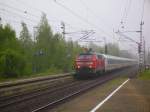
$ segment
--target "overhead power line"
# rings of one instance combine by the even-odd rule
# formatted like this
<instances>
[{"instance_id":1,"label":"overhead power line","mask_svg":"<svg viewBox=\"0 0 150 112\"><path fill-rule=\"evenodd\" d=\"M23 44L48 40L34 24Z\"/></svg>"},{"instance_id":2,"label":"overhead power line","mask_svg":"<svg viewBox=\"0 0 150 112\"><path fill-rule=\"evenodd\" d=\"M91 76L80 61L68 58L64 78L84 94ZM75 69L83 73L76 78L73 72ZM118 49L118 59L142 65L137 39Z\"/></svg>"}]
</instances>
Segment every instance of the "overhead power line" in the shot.
<instances>
[{"instance_id":1,"label":"overhead power line","mask_svg":"<svg viewBox=\"0 0 150 112\"><path fill-rule=\"evenodd\" d=\"M131 38L122 33L122 32L119 31L115 33L120 34L118 35L122 36L131 41L137 44L138 44L140 43Z\"/></svg>"},{"instance_id":2,"label":"overhead power line","mask_svg":"<svg viewBox=\"0 0 150 112\"><path fill-rule=\"evenodd\" d=\"M18 12L22 14L25 14L33 17L37 19L37 18L41 18L40 17L39 15L36 15L26 10L22 10L15 7L11 6L7 4L2 3L1 5L0 3L0 5L5 6L8 8L9 8ZM66 25L67 28L68 26L70 30L71 28L75 30L79 29L82 30L84 29L82 28L81 28L73 26L67 22L63 20L58 20L57 18L53 19L55 20L47 18L48 22L51 23L56 22L54 23L59 23L60 25L60 22L64 21ZM31 10L31 8L35 10L37 12L42 13L49 14L51 13L46 13L42 10L38 8L34 7L26 2L25 2L21 0L16 0L18 4L28 6ZM14 2L15 4L14 0L10 2L13 2L11 4L15 5Z\"/></svg>"},{"instance_id":3,"label":"overhead power line","mask_svg":"<svg viewBox=\"0 0 150 112\"><path fill-rule=\"evenodd\" d=\"M28 3L21 0L16 0L18 4L19 2L21 5L24 4L30 8L34 9L35 11L40 13L40 14L44 13L48 15L49 16L52 18L55 18L53 19L47 19L51 22L59 22L57 21L61 22L62 21L57 19L59 18L51 17L51 15L51 13L47 12L46 12L43 10L39 8L33 6Z\"/></svg>"},{"instance_id":4,"label":"overhead power line","mask_svg":"<svg viewBox=\"0 0 150 112\"><path fill-rule=\"evenodd\" d=\"M0 8L1 11L4 12L18 16L23 19L25 19L31 22L39 22L39 21L32 19L28 18L25 16L24 16L12 11L11 9L11 11L7 9Z\"/></svg>"},{"instance_id":5,"label":"overhead power line","mask_svg":"<svg viewBox=\"0 0 150 112\"><path fill-rule=\"evenodd\" d=\"M143 21L144 13L145 4L145 0L143 0L142 9L141 17L141 21Z\"/></svg>"},{"instance_id":6,"label":"overhead power line","mask_svg":"<svg viewBox=\"0 0 150 112\"><path fill-rule=\"evenodd\" d=\"M34 19L40 18L41 16L33 14L26 10L22 10L11 6L0 2L1 7L2 6L5 6L5 10L7 6L7 11L9 7L9 10L10 8L12 12L12 10L16 12L14 13L18 12L19 12L19 14L25 14L29 16L34 17ZM57 23L61 21L54 20L48 19L47 17L47 19L50 23L55 22L56 23L57 21ZM17 13L17 14L18 14L18 13Z\"/></svg>"},{"instance_id":7,"label":"overhead power line","mask_svg":"<svg viewBox=\"0 0 150 112\"><path fill-rule=\"evenodd\" d=\"M121 20L120 20L118 29L119 29L121 25L121 28L124 28L125 23L127 22L127 18L130 10L132 0L125 0L126 2L122 16Z\"/></svg>"},{"instance_id":8,"label":"overhead power line","mask_svg":"<svg viewBox=\"0 0 150 112\"><path fill-rule=\"evenodd\" d=\"M3 6L8 7L6 8L12 9L18 12L26 14L36 18L37 18L41 17L33 14L32 14L26 10L22 10L11 6L0 2L0 5Z\"/></svg>"},{"instance_id":9,"label":"overhead power line","mask_svg":"<svg viewBox=\"0 0 150 112\"><path fill-rule=\"evenodd\" d=\"M103 33L109 35L110 36L112 36L103 30L104 29L98 28L100 27L90 22L86 19L79 15L75 12L71 10L71 9L60 3L55 0L55 4L56 3L60 6L62 7L76 17L85 23L90 25L91 26L96 27L94 28L98 29L103 32Z\"/></svg>"},{"instance_id":10,"label":"overhead power line","mask_svg":"<svg viewBox=\"0 0 150 112\"><path fill-rule=\"evenodd\" d=\"M37 19L37 18L41 18L40 17L39 15L36 15L26 10L22 10L18 8L8 5L9 4L0 3L1 6L4 6L8 8L13 10L22 14L25 14L33 17ZM28 5L28 6L36 11L37 11L41 13L43 13L41 12L45 13L43 10L36 8L32 6L27 3L22 1L23 0L15 0L18 2L16 3L21 3L21 6L23 4ZM56 20L55 18L55 20L47 18L48 22L53 23L51 22L55 22L56 24L56 22L60 24L61 20ZM82 28L78 28L73 26L66 22L65 23L66 25L73 29L80 29ZM11 2L14 3L14 2L15 1Z\"/></svg>"},{"instance_id":11,"label":"overhead power line","mask_svg":"<svg viewBox=\"0 0 150 112\"><path fill-rule=\"evenodd\" d=\"M16 24L21 25L21 22L19 21L14 20L10 19L3 19L2 17L2 21L5 21L7 23L9 21L14 23L12 24ZM26 23L28 27L29 26L32 27L36 25L32 24Z\"/></svg>"},{"instance_id":12,"label":"overhead power line","mask_svg":"<svg viewBox=\"0 0 150 112\"><path fill-rule=\"evenodd\" d=\"M95 16L95 19L99 20L97 21L102 20L100 21L105 22L103 19L98 16L97 15L92 9L88 7L84 1L85 0L80 0L80 1L91 14L94 18ZM105 26L109 27L111 30L112 28L110 27L113 26L111 23L111 26L110 25L106 25L105 23Z\"/></svg>"}]
</instances>

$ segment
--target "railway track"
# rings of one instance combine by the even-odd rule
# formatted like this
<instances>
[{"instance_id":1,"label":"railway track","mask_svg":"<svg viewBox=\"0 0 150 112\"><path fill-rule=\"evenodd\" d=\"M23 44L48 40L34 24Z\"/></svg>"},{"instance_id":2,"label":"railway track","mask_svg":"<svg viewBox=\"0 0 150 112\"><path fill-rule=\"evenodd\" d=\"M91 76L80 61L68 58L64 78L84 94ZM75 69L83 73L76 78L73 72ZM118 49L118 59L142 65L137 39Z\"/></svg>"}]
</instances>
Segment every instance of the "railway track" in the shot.
<instances>
[{"instance_id":1,"label":"railway track","mask_svg":"<svg viewBox=\"0 0 150 112\"><path fill-rule=\"evenodd\" d=\"M21 101L24 99L28 99L30 95L30 99L31 98L37 94L42 93L42 91L45 91L50 88L54 88L58 86L63 85L65 84L73 81L72 75L68 74L64 74L66 75L56 76L40 78L37 79L37 78L31 80L31 79L29 80L19 81L16 83L11 85L11 83L7 83L2 85L0 85L0 108L4 107L13 103ZM6 95L4 93L4 92L9 93ZM10 94L9 94L10 91L12 93Z\"/></svg>"},{"instance_id":2,"label":"railway track","mask_svg":"<svg viewBox=\"0 0 150 112\"><path fill-rule=\"evenodd\" d=\"M60 86L56 86L49 88L44 91L35 92L34 94L31 94L21 98L20 96L18 99L19 100L8 100L8 102L2 103L4 104L0 106L0 111L3 112L10 112L8 111L14 112L18 111L25 112L32 112L45 111L57 105L58 104L63 102L67 100L66 99L72 98L72 97L80 94L88 90L106 82L118 76L126 70L120 70L119 72L115 73L109 73L106 75L97 79L87 80L76 80L72 81Z\"/></svg>"},{"instance_id":3,"label":"railway track","mask_svg":"<svg viewBox=\"0 0 150 112\"><path fill-rule=\"evenodd\" d=\"M39 82L43 81L56 79L63 78L70 76L70 74L74 74L72 73L65 73L67 74L62 74L55 76L57 75L49 76L41 77L37 78L33 78L21 80L15 82L9 81L11 82L1 83L0 84L0 89L12 87L17 86L28 84Z\"/></svg>"},{"instance_id":4,"label":"railway track","mask_svg":"<svg viewBox=\"0 0 150 112\"><path fill-rule=\"evenodd\" d=\"M62 82L62 84L64 80L71 79L72 81L72 75L70 74L66 74L64 75L56 76L50 77L52 76L41 78L36 78L18 81L14 83L8 83L0 84L0 104L2 100L5 99L11 98L17 96L30 93L33 92L34 92L38 91L42 89L46 89L48 87L53 84L57 85L58 81L59 83Z\"/></svg>"},{"instance_id":5,"label":"railway track","mask_svg":"<svg viewBox=\"0 0 150 112\"><path fill-rule=\"evenodd\" d=\"M103 77L101 77L97 79L89 81L86 82L80 85L78 85L78 87L77 91L72 92L57 100L49 102L49 103L43 106L42 106L39 108L32 110L32 112L38 112L45 111L43 112L47 111L52 108L58 104L62 103L68 99L73 97L74 96L81 94L87 91L88 90L93 88L99 85L106 83L106 82L115 78L121 75L124 71L125 70L121 71L123 70L119 71L118 73L109 73ZM132 73L132 75L135 75L137 70L136 69L135 67L134 70L130 71L129 70L127 74L128 74L130 75L126 75L130 77Z\"/></svg>"}]
</instances>

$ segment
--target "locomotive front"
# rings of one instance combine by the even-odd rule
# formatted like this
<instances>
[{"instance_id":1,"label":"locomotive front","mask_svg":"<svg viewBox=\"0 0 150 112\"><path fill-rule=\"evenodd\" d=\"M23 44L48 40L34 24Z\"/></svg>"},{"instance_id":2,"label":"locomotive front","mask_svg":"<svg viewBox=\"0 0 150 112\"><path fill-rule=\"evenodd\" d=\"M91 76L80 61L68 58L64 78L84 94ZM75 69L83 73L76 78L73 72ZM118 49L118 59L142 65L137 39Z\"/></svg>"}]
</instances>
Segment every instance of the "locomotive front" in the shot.
<instances>
[{"instance_id":1,"label":"locomotive front","mask_svg":"<svg viewBox=\"0 0 150 112\"><path fill-rule=\"evenodd\" d=\"M75 61L75 69L77 74L85 74L86 73L87 74L92 73L96 73L96 66L97 62L96 55L94 54L88 53L84 53L79 55L78 55Z\"/></svg>"}]
</instances>

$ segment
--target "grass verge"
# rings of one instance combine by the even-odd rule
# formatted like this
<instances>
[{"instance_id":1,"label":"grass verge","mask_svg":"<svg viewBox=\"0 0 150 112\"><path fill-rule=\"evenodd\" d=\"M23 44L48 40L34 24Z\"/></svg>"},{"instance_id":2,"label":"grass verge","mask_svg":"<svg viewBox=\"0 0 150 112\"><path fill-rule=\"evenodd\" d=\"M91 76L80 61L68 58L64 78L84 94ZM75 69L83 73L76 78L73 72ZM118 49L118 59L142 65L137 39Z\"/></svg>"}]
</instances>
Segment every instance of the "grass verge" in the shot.
<instances>
[{"instance_id":1,"label":"grass verge","mask_svg":"<svg viewBox=\"0 0 150 112\"><path fill-rule=\"evenodd\" d=\"M140 74L139 79L146 80L150 80L150 70L146 70L144 71Z\"/></svg>"},{"instance_id":2,"label":"grass verge","mask_svg":"<svg viewBox=\"0 0 150 112\"><path fill-rule=\"evenodd\" d=\"M25 75L21 75L17 77L4 77L0 75L0 83L7 82L9 81L14 82L18 80L25 79L33 78L38 77L46 76L51 75L55 75L65 73L61 70L55 69L48 69L48 70L42 73L35 74ZM73 72L71 71L70 71L68 72Z\"/></svg>"}]
</instances>

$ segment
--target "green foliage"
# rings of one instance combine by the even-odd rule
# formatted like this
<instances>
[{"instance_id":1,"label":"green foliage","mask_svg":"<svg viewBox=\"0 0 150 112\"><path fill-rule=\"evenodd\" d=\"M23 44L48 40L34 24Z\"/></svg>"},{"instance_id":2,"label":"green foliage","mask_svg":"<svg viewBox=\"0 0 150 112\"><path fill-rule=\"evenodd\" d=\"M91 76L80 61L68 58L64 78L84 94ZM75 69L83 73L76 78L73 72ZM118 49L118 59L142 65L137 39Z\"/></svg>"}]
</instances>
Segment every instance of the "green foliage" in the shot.
<instances>
[{"instance_id":1,"label":"green foliage","mask_svg":"<svg viewBox=\"0 0 150 112\"><path fill-rule=\"evenodd\" d=\"M50 68L46 70L47 75L48 74L52 74L53 75L58 74L64 72L60 69L55 67L50 67Z\"/></svg>"},{"instance_id":2,"label":"green foliage","mask_svg":"<svg viewBox=\"0 0 150 112\"><path fill-rule=\"evenodd\" d=\"M31 38L31 35L28 30L27 25L23 22L20 24L22 25L22 29L20 33L19 40L20 43L22 48L22 53L23 51L24 56L26 59L26 68L25 66L26 70L26 74L31 74L32 72L32 70L33 66L32 68L33 64L32 66L33 60L33 53L34 49L33 51L34 44Z\"/></svg>"},{"instance_id":3,"label":"green foliage","mask_svg":"<svg viewBox=\"0 0 150 112\"><path fill-rule=\"evenodd\" d=\"M17 49L16 48L17 43L18 45L17 41L15 31L11 29L13 28L9 27L11 26L7 24L8 25L3 26L2 24L0 27L0 51L2 51L6 49L7 48Z\"/></svg>"},{"instance_id":4,"label":"green foliage","mask_svg":"<svg viewBox=\"0 0 150 112\"><path fill-rule=\"evenodd\" d=\"M73 44L76 44L71 41L68 41L68 42L63 39L62 35L58 33L54 34L53 33L50 26L47 21L45 13L44 15L43 13L42 18L38 27L36 37L35 49L34 58L34 67L36 72L43 72L51 68L56 68L65 72L67 72L71 70L73 65L73 61L76 54L77 56L77 54L79 50L75 50L80 48L82 48Z\"/></svg>"},{"instance_id":5,"label":"green foliage","mask_svg":"<svg viewBox=\"0 0 150 112\"><path fill-rule=\"evenodd\" d=\"M23 77L28 75L29 77L33 75L34 74L45 73L50 74L64 72L70 72L73 68L74 60L77 54L79 54L82 50L81 46L76 42L74 42L71 40L66 41L62 36L61 34L57 33L55 33L52 31L45 14L43 12L41 19L39 23L35 28L37 28L35 34L35 39L33 42L32 37L32 36L29 31L26 24L23 22L21 23L22 27L22 29L20 33L19 40L16 36L15 31L8 25L2 26L4 25L0 25L0 78L3 74L3 76L12 77L17 77L15 76ZM108 54L119 56L120 49L119 48L117 44L107 43L108 49ZM97 52L104 53L104 47L101 47L96 44L91 43L90 42L89 47L94 49Z\"/></svg>"},{"instance_id":6,"label":"green foliage","mask_svg":"<svg viewBox=\"0 0 150 112\"><path fill-rule=\"evenodd\" d=\"M41 20L37 27L36 26L37 30L35 33L35 41L33 41L31 37L32 37L28 29L26 24L23 22L21 23L22 27L22 29L20 33L19 40L16 36L15 32L9 25L1 26L0 27L0 76L13 77L20 76L18 77L30 76L33 74L45 73L49 72L53 73L68 72L72 70L75 57L81 50L81 48L78 44L77 42L73 42L72 40L67 41L63 38L61 34L57 33L53 33L47 19L45 14L42 14Z\"/></svg>"},{"instance_id":7,"label":"green foliage","mask_svg":"<svg viewBox=\"0 0 150 112\"><path fill-rule=\"evenodd\" d=\"M0 74L4 75L2 76L11 77L18 76L24 73L25 63L25 61L22 55L13 50L8 49L0 53Z\"/></svg>"},{"instance_id":8,"label":"green foliage","mask_svg":"<svg viewBox=\"0 0 150 112\"><path fill-rule=\"evenodd\" d=\"M10 77L17 76L22 74L26 72L24 71L25 67L25 61L22 53L22 49L21 44L20 44L18 39L16 37L15 31L8 25L3 26L2 24L0 27L0 74L1 76Z\"/></svg>"},{"instance_id":9,"label":"green foliage","mask_svg":"<svg viewBox=\"0 0 150 112\"><path fill-rule=\"evenodd\" d=\"M19 40L20 38L21 43L24 48L24 50L25 48L27 52L28 51L32 45L33 43L32 38L31 40L31 36L25 23L23 22L21 23L22 27L22 31L21 29ZM29 48L29 49L28 50L28 48Z\"/></svg>"},{"instance_id":10,"label":"green foliage","mask_svg":"<svg viewBox=\"0 0 150 112\"><path fill-rule=\"evenodd\" d=\"M34 54L35 61L34 62L36 66L35 67L36 72L40 72L44 71L50 67L51 60L52 54L52 48L53 50L52 46L53 48L52 44L53 46L52 41L52 37L53 35L49 24L48 23L47 18L46 20L46 16L47 15L43 14L39 25L38 26L36 37L35 49Z\"/></svg>"}]
</instances>

